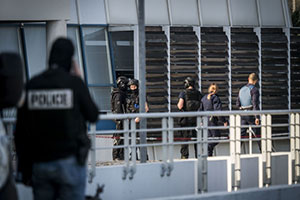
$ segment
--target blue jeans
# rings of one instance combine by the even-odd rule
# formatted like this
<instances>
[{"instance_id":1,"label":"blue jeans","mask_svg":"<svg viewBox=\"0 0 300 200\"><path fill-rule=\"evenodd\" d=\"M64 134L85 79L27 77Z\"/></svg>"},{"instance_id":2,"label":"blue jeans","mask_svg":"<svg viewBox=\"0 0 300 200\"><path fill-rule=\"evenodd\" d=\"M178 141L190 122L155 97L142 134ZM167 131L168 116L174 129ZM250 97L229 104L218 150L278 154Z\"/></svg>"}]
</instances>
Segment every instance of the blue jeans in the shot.
<instances>
[{"instance_id":1,"label":"blue jeans","mask_svg":"<svg viewBox=\"0 0 300 200\"><path fill-rule=\"evenodd\" d=\"M86 167L79 165L75 157L73 156L66 158L57 160L49 162L34 163L33 168L33 184L34 200L52 200L56 199L63 200L84 200L85 198Z\"/></svg>"}]
</instances>

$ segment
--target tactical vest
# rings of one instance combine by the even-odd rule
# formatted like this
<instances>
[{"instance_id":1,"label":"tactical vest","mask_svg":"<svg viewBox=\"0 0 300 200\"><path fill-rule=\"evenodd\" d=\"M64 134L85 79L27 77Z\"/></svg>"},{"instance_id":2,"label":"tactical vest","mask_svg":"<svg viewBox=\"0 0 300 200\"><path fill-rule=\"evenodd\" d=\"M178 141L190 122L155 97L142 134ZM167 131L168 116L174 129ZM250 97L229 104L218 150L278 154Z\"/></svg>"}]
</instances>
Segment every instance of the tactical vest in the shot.
<instances>
[{"instance_id":1,"label":"tactical vest","mask_svg":"<svg viewBox=\"0 0 300 200\"><path fill-rule=\"evenodd\" d=\"M129 98L127 100L127 112L131 113L135 113L139 112L139 96L137 95L131 94Z\"/></svg>"},{"instance_id":2,"label":"tactical vest","mask_svg":"<svg viewBox=\"0 0 300 200\"><path fill-rule=\"evenodd\" d=\"M114 89L111 94L111 109L112 113L118 113L121 111L118 112L118 106L121 106L121 110L122 112L120 113L125 113L126 94L126 93L118 89ZM119 98L117 104L119 103L121 105L116 105L116 98Z\"/></svg>"},{"instance_id":3,"label":"tactical vest","mask_svg":"<svg viewBox=\"0 0 300 200\"><path fill-rule=\"evenodd\" d=\"M201 96L200 92L194 89L190 90L191 89L186 89L185 92L185 111L196 111L198 110L200 106L200 102Z\"/></svg>"},{"instance_id":4,"label":"tactical vest","mask_svg":"<svg viewBox=\"0 0 300 200\"><path fill-rule=\"evenodd\" d=\"M241 105L242 110L243 109L247 109L252 108L253 105L252 104L251 91L254 87L254 85L253 85L249 84L251 85L246 85L241 88L239 92L239 97Z\"/></svg>"}]
</instances>

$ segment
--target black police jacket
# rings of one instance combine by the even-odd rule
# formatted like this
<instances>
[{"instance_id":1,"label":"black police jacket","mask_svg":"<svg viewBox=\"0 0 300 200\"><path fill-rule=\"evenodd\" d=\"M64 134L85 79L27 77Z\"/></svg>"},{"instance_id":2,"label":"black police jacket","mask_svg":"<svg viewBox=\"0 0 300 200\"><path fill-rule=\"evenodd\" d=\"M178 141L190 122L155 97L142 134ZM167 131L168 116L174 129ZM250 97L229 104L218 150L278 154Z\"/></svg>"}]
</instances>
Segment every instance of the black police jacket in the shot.
<instances>
[{"instance_id":1,"label":"black police jacket","mask_svg":"<svg viewBox=\"0 0 300 200\"><path fill-rule=\"evenodd\" d=\"M77 154L82 145L86 145L87 136L86 131L86 121L92 122L96 122L98 118L98 108L92 100L90 95L88 89L82 79L69 73L62 68L50 69L35 77L28 82L26 86L26 99L24 105L18 110L16 132L15 137L15 141L18 158L22 165L31 162L43 162L55 160Z\"/></svg>"},{"instance_id":2,"label":"black police jacket","mask_svg":"<svg viewBox=\"0 0 300 200\"><path fill-rule=\"evenodd\" d=\"M125 113L126 111L126 103L127 93L124 91L118 88L114 88L111 94L111 106L112 112L116 114L117 113Z\"/></svg>"}]
</instances>

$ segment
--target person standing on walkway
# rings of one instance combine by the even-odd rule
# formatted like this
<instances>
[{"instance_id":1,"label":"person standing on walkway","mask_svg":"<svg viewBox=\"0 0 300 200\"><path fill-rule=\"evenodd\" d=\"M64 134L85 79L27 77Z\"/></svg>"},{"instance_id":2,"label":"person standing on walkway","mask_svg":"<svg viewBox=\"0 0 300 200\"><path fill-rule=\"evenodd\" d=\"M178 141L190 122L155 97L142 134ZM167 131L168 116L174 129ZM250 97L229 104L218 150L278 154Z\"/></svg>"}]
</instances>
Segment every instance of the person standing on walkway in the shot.
<instances>
[{"instance_id":1,"label":"person standing on walkway","mask_svg":"<svg viewBox=\"0 0 300 200\"><path fill-rule=\"evenodd\" d=\"M35 200L50 200L54 199L67 200L83 200L85 195L86 171L86 162L90 146L90 141L87 135L87 131L86 122L96 122L98 119L98 109L91 97L88 88L80 76L76 74L79 70L72 70L75 66L73 59L74 47L70 39L64 38L58 38L53 44L50 52L49 61L49 68L45 71L31 79L26 85L26 92L25 103L18 111L15 138L16 150L18 158L18 169L23 178L22 181L26 184L32 184L34 197Z\"/></svg>"},{"instance_id":2,"label":"person standing on walkway","mask_svg":"<svg viewBox=\"0 0 300 200\"><path fill-rule=\"evenodd\" d=\"M208 90L208 94L205 95L201 100L201 105L199 110L202 111L221 111L222 109L222 103L218 95L217 96L218 88L217 84L213 83L209 86ZM210 116L208 120L208 126L218 126L220 120L226 127L229 124L226 122L224 117L220 117ZM216 129L209 129L208 132L208 137L220 137L220 130ZM213 151L215 147L218 143L208 143L208 156L212 156L213 155Z\"/></svg>"},{"instance_id":3,"label":"person standing on walkway","mask_svg":"<svg viewBox=\"0 0 300 200\"><path fill-rule=\"evenodd\" d=\"M128 79L124 76L119 76L117 80L117 88L114 88L111 94L111 109L113 114L122 114L126 113L126 101L128 89L127 83L128 85ZM124 149L122 148L116 148L118 149L113 149L112 154L113 160L124 160ZM113 145L116 146L124 145L124 139L120 139L122 138L124 134L119 134L117 133L112 136L114 136L114 140ZM116 130L123 130L123 122L124 121L116 119L118 120L115 120L116 126Z\"/></svg>"},{"instance_id":4,"label":"person standing on walkway","mask_svg":"<svg viewBox=\"0 0 300 200\"><path fill-rule=\"evenodd\" d=\"M242 87L239 91L239 95L236 102L237 107L241 110L247 111L254 110L260 110L259 105L259 92L255 85L257 83L258 79L257 75L255 73L251 73L248 78L248 83ZM244 125L259 125L260 121L259 116L257 115L255 116L242 116L241 120L241 124ZM247 134L247 130L246 128L242 128L241 132L241 136L246 136ZM257 132L257 130L253 128L254 132Z\"/></svg>"},{"instance_id":5,"label":"person standing on walkway","mask_svg":"<svg viewBox=\"0 0 300 200\"><path fill-rule=\"evenodd\" d=\"M177 106L179 110L179 111L186 112L198 111L200 107L201 100L202 96L201 92L195 89L195 81L192 77L187 77L184 82L184 85L185 89L179 94L179 98ZM196 126L196 117L184 117L179 119L179 125L182 127L189 127ZM188 145L182 145L180 150L182 159L186 159L189 158L189 152ZM182 137L185 138L196 137L196 131L194 130L186 130L181 132ZM195 157L197 157L197 144L194 144L195 152Z\"/></svg>"}]
</instances>

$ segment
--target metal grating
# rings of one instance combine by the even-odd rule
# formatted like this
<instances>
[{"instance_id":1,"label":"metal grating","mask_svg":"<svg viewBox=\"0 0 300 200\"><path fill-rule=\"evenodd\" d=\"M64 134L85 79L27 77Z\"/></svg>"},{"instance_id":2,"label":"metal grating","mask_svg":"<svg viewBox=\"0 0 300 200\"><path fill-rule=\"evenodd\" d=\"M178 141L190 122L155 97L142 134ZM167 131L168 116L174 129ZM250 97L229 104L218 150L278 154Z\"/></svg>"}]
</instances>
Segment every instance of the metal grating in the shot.
<instances>
[{"instance_id":1,"label":"metal grating","mask_svg":"<svg viewBox=\"0 0 300 200\"><path fill-rule=\"evenodd\" d=\"M199 81L198 74L198 64L199 66L198 59L198 50L199 52L198 43L199 41L192 27L170 27L170 66L171 88L171 111L178 112L177 104L178 100L178 96L180 92L184 89L183 84L185 78L189 76L192 77L196 80L196 84L197 86Z\"/></svg>"},{"instance_id":2,"label":"metal grating","mask_svg":"<svg viewBox=\"0 0 300 200\"><path fill-rule=\"evenodd\" d=\"M146 37L146 92L148 104L150 109L149 112L168 112L168 71L167 67L168 63L167 46L167 38L164 32L161 27L145 27ZM158 128L162 126L160 120L154 119L153 120L149 119L147 122L148 128Z\"/></svg>"},{"instance_id":3,"label":"metal grating","mask_svg":"<svg viewBox=\"0 0 300 200\"><path fill-rule=\"evenodd\" d=\"M291 29L290 30L290 49L291 61L290 59L291 67L291 109L300 109L300 29L293 28Z\"/></svg>"},{"instance_id":4,"label":"metal grating","mask_svg":"<svg viewBox=\"0 0 300 200\"><path fill-rule=\"evenodd\" d=\"M265 110L288 109L288 92L289 88L288 83L288 41L285 34L281 28L263 28L261 29L262 67L261 73L262 79L261 81L262 85L262 109ZM272 119L272 123L288 123L288 116L274 116ZM271 129L273 133L284 133L288 132L287 128L281 128L280 127Z\"/></svg>"},{"instance_id":5,"label":"metal grating","mask_svg":"<svg viewBox=\"0 0 300 200\"><path fill-rule=\"evenodd\" d=\"M238 96L239 90L243 85L247 84L249 74L255 72L258 76L259 72L259 55L258 38L256 34L252 28L231 28L231 66L232 102L232 109L238 109L236 106L236 101ZM259 83L255 86L259 89Z\"/></svg>"},{"instance_id":6,"label":"metal grating","mask_svg":"<svg viewBox=\"0 0 300 200\"><path fill-rule=\"evenodd\" d=\"M202 27L201 30L201 86L203 94L207 93L207 89L211 83L215 83L219 85L219 90L218 94L222 102L223 106L223 110L228 110L229 98L228 100L229 94L229 83L228 72L229 74L228 65L228 39L223 30L223 28L215 27Z\"/></svg>"}]
</instances>

